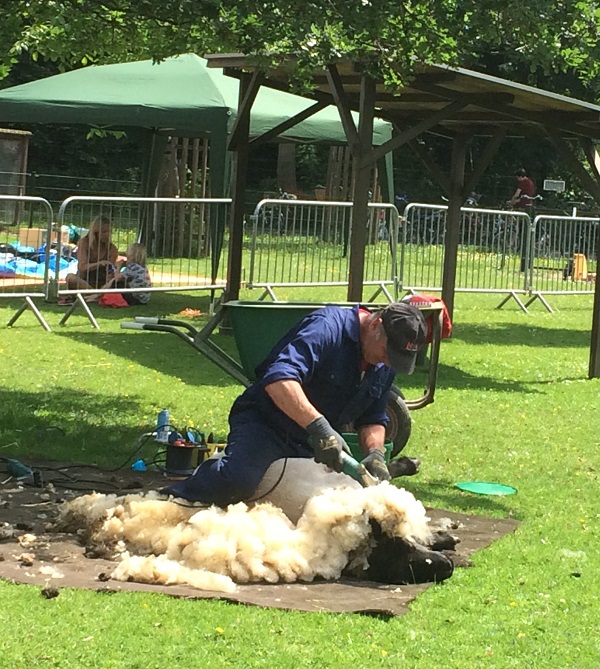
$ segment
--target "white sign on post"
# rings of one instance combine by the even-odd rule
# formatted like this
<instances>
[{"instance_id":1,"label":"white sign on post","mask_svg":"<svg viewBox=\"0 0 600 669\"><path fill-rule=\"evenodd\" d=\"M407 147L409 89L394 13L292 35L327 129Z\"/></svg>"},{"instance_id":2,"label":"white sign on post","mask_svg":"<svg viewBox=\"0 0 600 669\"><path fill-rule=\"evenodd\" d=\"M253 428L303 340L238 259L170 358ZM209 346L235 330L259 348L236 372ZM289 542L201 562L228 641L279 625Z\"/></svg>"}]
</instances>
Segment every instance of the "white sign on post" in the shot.
<instances>
[{"instance_id":1,"label":"white sign on post","mask_svg":"<svg viewBox=\"0 0 600 669\"><path fill-rule=\"evenodd\" d=\"M559 180L545 179L543 185L544 191L563 192L565 191L565 181Z\"/></svg>"}]
</instances>

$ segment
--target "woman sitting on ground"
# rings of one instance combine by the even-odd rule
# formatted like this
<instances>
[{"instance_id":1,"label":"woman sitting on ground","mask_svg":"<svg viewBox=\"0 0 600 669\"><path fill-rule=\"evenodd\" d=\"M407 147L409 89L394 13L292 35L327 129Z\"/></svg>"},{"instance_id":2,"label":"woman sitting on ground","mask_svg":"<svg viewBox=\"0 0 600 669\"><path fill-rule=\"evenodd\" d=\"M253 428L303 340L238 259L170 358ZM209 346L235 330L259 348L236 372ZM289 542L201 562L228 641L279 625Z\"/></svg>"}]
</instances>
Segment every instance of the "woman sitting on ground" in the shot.
<instances>
[{"instance_id":1,"label":"woman sitting on ground","mask_svg":"<svg viewBox=\"0 0 600 669\"><path fill-rule=\"evenodd\" d=\"M151 279L146 264L146 250L144 245L140 243L133 243L128 246L126 253L126 260L118 260L113 278L108 281L103 287L107 289L128 288L147 288L151 286ZM125 292L121 295L130 306L143 304L147 304L150 298L150 292L137 292L135 293Z\"/></svg>"},{"instance_id":2,"label":"woman sitting on ground","mask_svg":"<svg viewBox=\"0 0 600 669\"><path fill-rule=\"evenodd\" d=\"M88 234L81 238L78 244L77 251L78 268L76 274L67 274L66 279L66 286L68 290L85 290L102 287L113 277L118 255L118 250L111 240L111 231L112 227L110 219L106 216L100 215L91 221Z\"/></svg>"}]
</instances>

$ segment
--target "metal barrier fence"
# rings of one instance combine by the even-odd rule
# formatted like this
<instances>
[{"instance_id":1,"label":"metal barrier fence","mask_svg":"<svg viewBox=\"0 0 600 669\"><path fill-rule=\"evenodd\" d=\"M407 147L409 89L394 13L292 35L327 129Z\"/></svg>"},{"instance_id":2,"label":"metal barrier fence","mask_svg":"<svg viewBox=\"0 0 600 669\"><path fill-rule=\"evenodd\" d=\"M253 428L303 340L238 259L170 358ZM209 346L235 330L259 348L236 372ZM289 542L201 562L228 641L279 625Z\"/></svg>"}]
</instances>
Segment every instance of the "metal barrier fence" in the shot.
<instances>
[{"instance_id":1,"label":"metal barrier fence","mask_svg":"<svg viewBox=\"0 0 600 669\"><path fill-rule=\"evenodd\" d=\"M348 286L349 248L352 225L352 202L262 199L257 205L251 218L250 243L250 261L248 287L265 289L260 299L268 295L275 300L274 287L308 286ZM395 206L388 203L369 203L369 215L365 223L367 231L367 243L365 251L364 285L378 287L371 300L382 292L391 300L387 286L397 288L397 235L399 216Z\"/></svg>"},{"instance_id":2,"label":"metal barrier fence","mask_svg":"<svg viewBox=\"0 0 600 669\"><path fill-rule=\"evenodd\" d=\"M94 327L99 327L83 296L98 293L98 289L68 290L63 286L66 275L76 271L75 259L77 237L86 233L90 223L96 216L106 216L112 221L112 240L121 255L125 253L130 242L142 241L148 250L148 266L153 284L152 288L136 289L114 289L101 292L145 292L210 289L214 300L215 291L224 289L228 254L228 230L230 198L149 198L94 196L77 196L65 199L61 204L55 225L52 205L42 198L23 196L0 196L0 297L23 297L25 304L7 325L12 325L27 307L31 308L42 325L50 330L31 298L51 299L71 294L76 300L60 322L64 324L77 304L81 304Z\"/></svg>"},{"instance_id":3,"label":"metal barrier fence","mask_svg":"<svg viewBox=\"0 0 600 669\"><path fill-rule=\"evenodd\" d=\"M101 291L105 293L125 293L210 289L214 298L214 291L224 289L227 263L229 208L232 200L228 198L157 198L98 196L73 196L62 202L58 214L58 223L63 227L75 228L101 215L111 220L111 238L121 254L125 254L129 243L138 242L145 244L148 255L147 265L152 281L152 288L125 289L119 288ZM76 300L63 317L61 325L67 321L78 303L82 306L93 326L99 327L85 300L84 295L97 294L99 290L71 290L59 287L60 275L56 271L52 292L59 296L75 296ZM58 252L64 255L63 249L59 246Z\"/></svg>"},{"instance_id":4,"label":"metal barrier fence","mask_svg":"<svg viewBox=\"0 0 600 669\"><path fill-rule=\"evenodd\" d=\"M74 196L62 201L55 225L52 207L44 198L0 195L0 297L23 297L24 304L8 324L12 325L27 307L32 309L42 326L49 329L32 299L74 295L94 326L98 326L83 296L99 290L67 290L59 284L71 269L72 234L83 234L95 216L104 215L112 221L112 240L123 255L131 242L140 241L146 245L153 287L142 292L209 289L214 292L225 287L228 247L229 198L151 198L96 196ZM513 297L524 311L537 298L552 312L545 295L592 293L597 275L599 218L538 215L533 222L523 212L469 208L462 208L456 280L456 291L507 293L500 307ZM243 254L249 268L248 287L265 289L260 299L269 294L275 301L275 286L347 286L352 203L342 202L264 199L256 206ZM366 229L364 285L378 287L371 300L382 292L392 301L400 292L441 291L447 205L408 204L401 220L393 204L370 203ZM116 289L107 292L133 292L137 289ZM529 295L526 305L518 296ZM60 323L71 315L74 304ZM220 262L214 263L214 248Z\"/></svg>"},{"instance_id":5,"label":"metal barrier fence","mask_svg":"<svg viewBox=\"0 0 600 669\"><path fill-rule=\"evenodd\" d=\"M214 271L212 250L216 244L222 247L221 261L214 280L225 283L230 198L164 198L73 196L63 201L58 212L58 225L62 227L86 228L95 217L106 216L112 223L112 240L122 255L130 243L141 242L145 244L148 256L148 264L154 290L191 289L202 288L211 285ZM60 289L59 294L69 293ZM57 272L55 279L60 279Z\"/></svg>"},{"instance_id":6,"label":"metal barrier fence","mask_svg":"<svg viewBox=\"0 0 600 669\"><path fill-rule=\"evenodd\" d=\"M507 292L511 294L527 292L527 277L529 244L531 223L528 215L522 212L465 207L461 209L456 281L456 290L464 292ZM444 258L447 206L410 203L404 211L401 232L400 275L402 290L441 290Z\"/></svg>"},{"instance_id":7,"label":"metal barrier fence","mask_svg":"<svg viewBox=\"0 0 600 669\"><path fill-rule=\"evenodd\" d=\"M540 215L535 217L532 225L531 248L529 263L531 298L527 304L531 304L534 300L539 299L549 311L553 311L544 296L554 294L582 294L594 292L597 277L598 255L598 238L600 219L596 218Z\"/></svg>"},{"instance_id":8,"label":"metal barrier fence","mask_svg":"<svg viewBox=\"0 0 600 669\"><path fill-rule=\"evenodd\" d=\"M573 216L539 215L532 222L527 213L509 210L496 210L473 208L461 208L461 215L457 261L456 292L491 292L508 293L498 307L502 307L512 297L524 311L538 298L548 310L553 311L543 295L589 293L593 292L597 274L597 247L599 219ZM401 222L400 285L402 289L411 292L441 290L442 282L447 206L415 203L407 205ZM524 304L518 295L529 295L530 299Z\"/></svg>"},{"instance_id":9,"label":"metal barrier fence","mask_svg":"<svg viewBox=\"0 0 600 669\"><path fill-rule=\"evenodd\" d=\"M27 308L31 309L42 327L49 331L50 328L34 302L34 298L45 298L49 273L52 267L53 257L45 252L48 240L53 241L56 237L53 227L54 214L51 205L41 197L0 195L0 298L23 298L23 304L9 321L7 325L12 326Z\"/></svg>"}]
</instances>

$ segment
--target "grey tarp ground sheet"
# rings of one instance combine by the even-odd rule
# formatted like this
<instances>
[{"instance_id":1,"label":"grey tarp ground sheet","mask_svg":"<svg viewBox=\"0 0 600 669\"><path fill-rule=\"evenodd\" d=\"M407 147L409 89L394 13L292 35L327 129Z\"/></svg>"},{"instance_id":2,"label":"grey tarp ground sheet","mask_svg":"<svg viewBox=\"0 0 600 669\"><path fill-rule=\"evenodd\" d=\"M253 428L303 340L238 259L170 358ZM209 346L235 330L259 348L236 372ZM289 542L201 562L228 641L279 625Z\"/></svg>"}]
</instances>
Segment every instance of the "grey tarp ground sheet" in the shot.
<instances>
[{"instance_id":1,"label":"grey tarp ground sheet","mask_svg":"<svg viewBox=\"0 0 600 669\"><path fill-rule=\"evenodd\" d=\"M104 592L126 591L159 592L178 597L202 599L219 599L251 605L301 611L350 612L400 616L408 610L408 603L432 584L402 586L344 579L333 582L240 585L236 593L228 594L199 590L185 586L161 586L98 579L99 575L110 573L116 564L104 559L92 559L84 556L84 547L77 542L76 536L49 532L45 528L53 517L65 488L84 493L92 491L125 494L157 489L165 483L158 473L139 473L123 470L113 473L85 467L76 468L71 465L65 472L76 480L70 481L57 469L43 471L45 482L55 481L55 490L22 486L4 476L0 484L0 523L9 523L18 528L17 537L28 532L37 536L35 547L24 549L15 538L3 538L0 529L0 578L17 583L59 588L67 587L88 589ZM468 566L470 555L516 529L519 521L461 514L432 508L429 512L432 519L449 518L460 522L458 529L451 531L461 539L453 558L458 568ZM34 564L26 565L18 558L27 552L35 554ZM55 570L64 576L60 579L39 571L44 566ZM45 463L49 466L58 467L58 463Z\"/></svg>"}]
</instances>

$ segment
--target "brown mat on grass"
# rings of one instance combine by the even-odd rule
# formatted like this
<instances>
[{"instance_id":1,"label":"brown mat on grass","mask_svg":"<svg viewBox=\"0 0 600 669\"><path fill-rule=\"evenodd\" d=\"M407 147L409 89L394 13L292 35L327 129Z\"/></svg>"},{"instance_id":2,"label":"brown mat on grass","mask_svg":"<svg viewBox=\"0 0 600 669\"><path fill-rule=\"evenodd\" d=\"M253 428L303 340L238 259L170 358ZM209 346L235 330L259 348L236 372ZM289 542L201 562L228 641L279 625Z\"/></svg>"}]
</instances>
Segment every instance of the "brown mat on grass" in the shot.
<instances>
[{"instance_id":1,"label":"brown mat on grass","mask_svg":"<svg viewBox=\"0 0 600 669\"><path fill-rule=\"evenodd\" d=\"M84 550L74 535L50 533L44 527L55 518L57 506L68 488L82 494L94 490L98 492L124 494L158 489L166 480L156 473L137 473L126 470L113 473L90 468L69 466L64 471L44 470L44 482L54 482L55 490L43 489L17 485L0 473L0 521L18 527L18 537L30 532L37 537L32 547L23 546L12 535L5 539L0 525L0 578L14 582L55 588L68 587L84 588L104 592L131 591L160 592L173 596L201 599L220 599L239 603L290 610L374 613L388 615L401 615L407 611L409 602L433 584L401 586L345 579L333 582L240 585L233 594L198 590L187 586L163 586L101 580L100 575L110 573L115 567L115 563L104 559L91 559L84 556ZM428 509L431 519L449 518L459 524L453 531L461 540L452 556L457 567L469 566L469 556L517 528L518 521L466 515L438 509ZM45 463L56 469L65 463ZM33 466L44 466L44 463L27 463ZM29 559L23 554L34 554Z\"/></svg>"}]
</instances>

